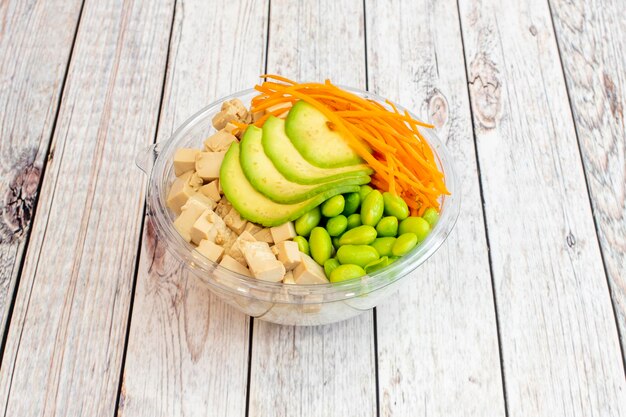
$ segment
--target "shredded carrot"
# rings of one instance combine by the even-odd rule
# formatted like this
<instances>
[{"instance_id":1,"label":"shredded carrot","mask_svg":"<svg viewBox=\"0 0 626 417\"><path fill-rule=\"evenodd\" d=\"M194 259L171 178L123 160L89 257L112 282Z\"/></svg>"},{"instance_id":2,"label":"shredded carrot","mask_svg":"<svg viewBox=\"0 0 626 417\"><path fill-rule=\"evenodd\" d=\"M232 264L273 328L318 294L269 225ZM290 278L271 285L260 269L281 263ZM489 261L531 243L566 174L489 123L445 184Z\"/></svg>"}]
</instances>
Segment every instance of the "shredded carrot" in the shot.
<instances>
[{"instance_id":1,"label":"shredded carrot","mask_svg":"<svg viewBox=\"0 0 626 417\"><path fill-rule=\"evenodd\" d=\"M419 128L433 128L433 125L414 119L407 110L400 111L395 104L389 101L383 103L359 96L335 86L328 79L323 83L299 83L278 75L264 74L260 77L266 80L254 88L260 93L252 99L252 112L263 111L265 114L253 124L261 127L270 116L284 117L288 109L298 100L306 101L327 117L329 127L339 133L353 149L374 171L371 181L372 185L380 189L402 197L406 201L412 215L422 215L429 206L439 210L439 197L449 193L443 181L443 174L437 165L434 153ZM247 125L236 124L238 130L242 131Z\"/></svg>"}]
</instances>

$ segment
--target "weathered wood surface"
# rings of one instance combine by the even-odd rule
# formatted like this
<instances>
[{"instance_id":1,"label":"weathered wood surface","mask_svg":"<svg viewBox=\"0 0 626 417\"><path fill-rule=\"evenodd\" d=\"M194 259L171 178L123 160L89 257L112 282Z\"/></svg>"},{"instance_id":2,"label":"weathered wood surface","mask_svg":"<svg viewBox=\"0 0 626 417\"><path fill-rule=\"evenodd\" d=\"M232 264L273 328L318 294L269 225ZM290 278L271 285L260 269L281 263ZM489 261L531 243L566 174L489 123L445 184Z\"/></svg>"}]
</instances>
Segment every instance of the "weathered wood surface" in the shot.
<instances>
[{"instance_id":1,"label":"weathered wood surface","mask_svg":"<svg viewBox=\"0 0 626 417\"><path fill-rule=\"evenodd\" d=\"M23 257L26 240L35 208L42 170L48 150L57 113L59 100L81 7L82 0L62 1L43 2L29 1L6 2L0 8L0 106L2 113L0 120L0 333L4 334L8 311Z\"/></svg>"},{"instance_id":2,"label":"weathered wood surface","mask_svg":"<svg viewBox=\"0 0 626 417\"><path fill-rule=\"evenodd\" d=\"M313 327L291 327L274 325L255 319L253 333L249 409L249 416L376 416L376 386L373 318L371 311L350 320L332 325ZM268 72L282 74L298 80L319 80L330 78L337 83L365 88L365 52L363 3L349 0L336 1L296 2L282 0L271 3L268 55Z\"/></svg>"},{"instance_id":3,"label":"weathered wood surface","mask_svg":"<svg viewBox=\"0 0 626 417\"><path fill-rule=\"evenodd\" d=\"M459 20L455 1L439 1L422 0L418 1L366 1L369 88L373 91L413 109L425 119L436 125L439 134L453 154L459 178L462 209L456 228L442 248L424 265L406 279L405 287L392 299L377 307L379 389L381 416L406 416L420 414L431 416L466 415L492 417L505 415L496 323L474 145Z\"/></svg>"},{"instance_id":4,"label":"weathered wood surface","mask_svg":"<svg viewBox=\"0 0 626 417\"><path fill-rule=\"evenodd\" d=\"M165 68L167 45L173 9L173 2L124 2L110 1L88 1L84 6L64 92L35 220L0 371L0 399L5 416L68 415L114 415L117 396L143 207L144 180L133 165L134 155L150 143L154 136ZM53 15L46 18L58 24Z\"/></svg>"},{"instance_id":5,"label":"weathered wood surface","mask_svg":"<svg viewBox=\"0 0 626 417\"><path fill-rule=\"evenodd\" d=\"M583 170L548 6L545 1L512 2L460 0L460 13L482 185L501 339L508 416L617 416L626 414L625 383L616 328L584 178Z\"/></svg>"},{"instance_id":6,"label":"weathered wood surface","mask_svg":"<svg viewBox=\"0 0 626 417\"><path fill-rule=\"evenodd\" d=\"M148 219L145 228L122 390L118 412L120 416L245 416L248 364L249 318L223 303L216 297L195 277L184 274L180 266L156 239L152 225ZM221 97L253 85L264 68L268 4L256 1L234 2L226 0L212 3L201 0L177 1L166 84L158 135L159 140L167 139L176 128L199 109Z\"/></svg>"},{"instance_id":7,"label":"weathered wood surface","mask_svg":"<svg viewBox=\"0 0 626 417\"><path fill-rule=\"evenodd\" d=\"M580 147L586 172L586 178L589 189L605 264L612 291L615 312L621 329L622 355L626 344L626 140L624 113L626 102L626 5L621 0L568 2L558 0L551 1L554 23Z\"/></svg>"}]
</instances>

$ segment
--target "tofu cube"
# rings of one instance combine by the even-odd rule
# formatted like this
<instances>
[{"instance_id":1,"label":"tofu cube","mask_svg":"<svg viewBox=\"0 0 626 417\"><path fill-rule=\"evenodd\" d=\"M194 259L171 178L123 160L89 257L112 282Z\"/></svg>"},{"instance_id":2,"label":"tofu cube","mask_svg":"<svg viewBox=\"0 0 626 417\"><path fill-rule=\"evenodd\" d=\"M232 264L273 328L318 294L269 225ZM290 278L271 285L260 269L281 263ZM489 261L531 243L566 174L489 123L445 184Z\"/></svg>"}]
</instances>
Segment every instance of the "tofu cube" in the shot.
<instances>
[{"instance_id":1,"label":"tofu cube","mask_svg":"<svg viewBox=\"0 0 626 417\"><path fill-rule=\"evenodd\" d=\"M243 253L242 242L253 242L257 240L249 233L244 231L231 245L226 252L229 255L245 266L248 265Z\"/></svg>"},{"instance_id":2,"label":"tofu cube","mask_svg":"<svg viewBox=\"0 0 626 417\"><path fill-rule=\"evenodd\" d=\"M240 99L232 99L223 103L221 107L221 111L232 111L237 116L237 120L244 122L248 114L248 110Z\"/></svg>"},{"instance_id":3,"label":"tofu cube","mask_svg":"<svg viewBox=\"0 0 626 417\"><path fill-rule=\"evenodd\" d=\"M216 130L223 130L229 122L234 121L246 122L248 115L248 111L239 99L234 99L223 103L220 112L215 115L212 120L212 123Z\"/></svg>"},{"instance_id":4,"label":"tofu cube","mask_svg":"<svg viewBox=\"0 0 626 417\"><path fill-rule=\"evenodd\" d=\"M329 282L322 267L318 264L309 256L301 252L301 260L300 262L293 271L294 279L297 284L321 284Z\"/></svg>"},{"instance_id":5,"label":"tofu cube","mask_svg":"<svg viewBox=\"0 0 626 417\"><path fill-rule=\"evenodd\" d=\"M259 110L259 111L251 113L251 121L252 123L256 122L262 118L265 113L265 110Z\"/></svg>"},{"instance_id":6,"label":"tofu cube","mask_svg":"<svg viewBox=\"0 0 626 417\"><path fill-rule=\"evenodd\" d=\"M181 235L187 242L191 242L191 231L195 223L204 212L211 209L211 204L215 204L213 201L198 193L192 195L182 208L181 214L178 217L174 222L175 227Z\"/></svg>"},{"instance_id":7,"label":"tofu cube","mask_svg":"<svg viewBox=\"0 0 626 417\"><path fill-rule=\"evenodd\" d=\"M201 186L199 190L205 195L214 201L217 202L221 199L221 196L219 190L219 180L215 180L205 185Z\"/></svg>"},{"instance_id":8,"label":"tofu cube","mask_svg":"<svg viewBox=\"0 0 626 417\"><path fill-rule=\"evenodd\" d=\"M210 260L214 262L219 262L224 254L224 249L220 246L209 240L201 240L196 250Z\"/></svg>"},{"instance_id":9,"label":"tofu cube","mask_svg":"<svg viewBox=\"0 0 626 417\"><path fill-rule=\"evenodd\" d=\"M215 210L215 211L219 216L223 218L231 211L233 207L232 206L225 197L222 197L220 201L219 201Z\"/></svg>"},{"instance_id":10,"label":"tofu cube","mask_svg":"<svg viewBox=\"0 0 626 417\"><path fill-rule=\"evenodd\" d=\"M226 225L237 234L241 234L243 232L248 220L243 219L240 214L236 209L232 208L229 212L224 218Z\"/></svg>"},{"instance_id":11,"label":"tofu cube","mask_svg":"<svg viewBox=\"0 0 626 417\"><path fill-rule=\"evenodd\" d=\"M262 230L262 227L252 222L248 222L245 227L244 230L248 232L253 235Z\"/></svg>"},{"instance_id":12,"label":"tofu cube","mask_svg":"<svg viewBox=\"0 0 626 417\"><path fill-rule=\"evenodd\" d=\"M296 284L296 283L294 279L293 272L291 271L287 271L283 279L283 283L286 284Z\"/></svg>"},{"instance_id":13,"label":"tofu cube","mask_svg":"<svg viewBox=\"0 0 626 417\"><path fill-rule=\"evenodd\" d=\"M181 208L196 191L188 182L194 173L193 171L188 171L176 179L173 183L169 191L166 203L171 210L178 215L181 211Z\"/></svg>"},{"instance_id":14,"label":"tofu cube","mask_svg":"<svg viewBox=\"0 0 626 417\"><path fill-rule=\"evenodd\" d=\"M250 270L255 278L266 281L275 282L282 281L286 271L284 265L276 259L269 246L266 242L244 242L242 244L243 253Z\"/></svg>"},{"instance_id":15,"label":"tofu cube","mask_svg":"<svg viewBox=\"0 0 626 417\"><path fill-rule=\"evenodd\" d=\"M217 235L217 229L210 219L210 214L213 213L212 210L205 210L200 217L196 220L191 229L190 234L191 240L194 244L199 245L201 241L207 240L208 241L215 242Z\"/></svg>"},{"instance_id":16,"label":"tofu cube","mask_svg":"<svg viewBox=\"0 0 626 417\"><path fill-rule=\"evenodd\" d=\"M292 239L297 236L293 222L290 221L281 225L270 228L271 233L274 243L279 243L286 240Z\"/></svg>"},{"instance_id":17,"label":"tofu cube","mask_svg":"<svg viewBox=\"0 0 626 417\"><path fill-rule=\"evenodd\" d=\"M250 270L229 255L223 255L223 257L219 264L220 265L233 272L238 273L245 276L252 277Z\"/></svg>"},{"instance_id":18,"label":"tofu cube","mask_svg":"<svg viewBox=\"0 0 626 417\"><path fill-rule=\"evenodd\" d=\"M296 267L300 263L301 259L299 248L297 243L293 241L282 241L274 246L278 251L277 257L279 261L283 263L287 271L290 271Z\"/></svg>"},{"instance_id":19,"label":"tofu cube","mask_svg":"<svg viewBox=\"0 0 626 417\"><path fill-rule=\"evenodd\" d=\"M224 130L220 130L205 140L204 143L205 149L210 152L215 152L226 151L230 146L233 142L238 142L237 138L232 134ZM229 125L235 126L233 125L229 123Z\"/></svg>"},{"instance_id":20,"label":"tofu cube","mask_svg":"<svg viewBox=\"0 0 626 417\"><path fill-rule=\"evenodd\" d=\"M256 233L254 233L255 240L267 242L269 244L275 243L274 242L271 232L269 228L264 228L262 229Z\"/></svg>"},{"instance_id":21,"label":"tofu cube","mask_svg":"<svg viewBox=\"0 0 626 417\"><path fill-rule=\"evenodd\" d=\"M185 148L181 148L176 151L174 157L174 167L176 176L180 176L185 173L191 170L194 170L195 168L196 155L200 152L198 149Z\"/></svg>"},{"instance_id":22,"label":"tofu cube","mask_svg":"<svg viewBox=\"0 0 626 417\"><path fill-rule=\"evenodd\" d=\"M225 155L225 152L199 152L196 157L195 164L195 168L198 175L201 178L205 181L211 181L219 178L219 173L221 165Z\"/></svg>"}]
</instances>

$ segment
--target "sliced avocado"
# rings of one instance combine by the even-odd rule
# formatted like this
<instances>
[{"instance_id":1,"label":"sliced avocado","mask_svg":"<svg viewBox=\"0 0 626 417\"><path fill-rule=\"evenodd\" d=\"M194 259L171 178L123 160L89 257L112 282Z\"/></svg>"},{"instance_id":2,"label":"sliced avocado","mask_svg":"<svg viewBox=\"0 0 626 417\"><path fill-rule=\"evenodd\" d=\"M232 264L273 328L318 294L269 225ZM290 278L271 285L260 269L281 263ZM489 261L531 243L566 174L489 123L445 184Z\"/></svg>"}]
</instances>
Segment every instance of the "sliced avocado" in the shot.
<instances>
[{"instance_id":1,"label":"sliced avocado","mask_svg":"<svg viewBox=\"0 0 626 417\"><path fill-rule=\"evenodd\" d=\"M288 180L279 172L265 153L262 144L262 129L250 125L246 130L240 144L240 162L245 175L254 188L274 202L288 204L301 202L330 189L343 185L360 185L369 183L370 177L366 175L353 176L318 184L303 185Z\"/></svg>"},{"instance_id":2,"label":"sliced avocado","mask_svg":"<svg viewBox=\"0 0 626 417\"><path fill-rule=\"evenodd\" d=\"M262 142L265 153L273 163L276 168L283 176L291 181L303 184L317 184L348 177L357 176L368 175L373 172L367 165L362 164L333 168L321 168L310 163L298 152L285 132L285 121L281 119L271 116L263 125L263 135Z\"/></svg>"},{"instance_id":3,"label":"sliced avocado","mask_svg":"<svg viewBox=\"0 0 626 417\"><path fill-rule=\"evenodd\" d=\"M232 143L225 156L220 171L220 182L225 195L228 200L239 213L247 220L269 227L277 226L296 219L306 212L315 207L334 195L357 191L360 187L355 185L340 186L321 193L303 202L292 204L281 204L272 201L254 189L246 177L241 167L240 160L240 149L238 143Z\"/></svg>"},{"instance_id":4,"label":"sliced avocado","mask_svg":"<svg viewBox=\"0 0 626 417\"><path fill-rule=\"evenodd\" d=\"M342 133L329 129L329 119L313 106L301 100L295 103L288 114L285 123L285 132L301 155L312 164L324 168L332 168L359 164L363 162L356 152L352 149Z\"/></svg>"}]
</instances>

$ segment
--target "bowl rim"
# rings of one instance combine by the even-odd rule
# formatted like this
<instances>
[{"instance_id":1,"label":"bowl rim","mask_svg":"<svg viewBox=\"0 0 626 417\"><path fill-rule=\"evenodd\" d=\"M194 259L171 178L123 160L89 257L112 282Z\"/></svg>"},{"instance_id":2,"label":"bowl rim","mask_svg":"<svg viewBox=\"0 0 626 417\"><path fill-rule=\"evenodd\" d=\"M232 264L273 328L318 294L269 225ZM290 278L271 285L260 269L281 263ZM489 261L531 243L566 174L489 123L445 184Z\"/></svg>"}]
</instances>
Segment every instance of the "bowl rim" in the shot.
<instances>
[{"instance_id":1,"label":"bowl rim","mask_svg":"<svg viewBox=\"0 0 626 417\"><path fill-rule=\"evenodd\" d=\"M179 261L183 262L195 272L204 281L231 292L236 288L241 295L256 298L267 298L251 295L240 287L253 288L257 291L273 293L286 291L294 295L325 295L334 294L337 299L347 299L363 295L385 287L407 276L426 261L441 246L453 229L459 216L461 193L458 187L459 182L452 158L445 144L437 135L433 129L424 128L420 129L426 140L433 150L439 167L444 173L444 181L451 194L441 197L441 207L439 220L425 239L408 254L403 256L388 266L365 276L337 283L311 284L291 284L263 281L234 272L206 258L195 250L193 245L183 239L173 225L170 210L166 207L165 200L170 184L167 174L173 169L173 164L170 160L171 150L190 131L209 116L214 115L225 101L248 96L256 92L254 87L236 92L221 98L202 108L179 126L169 138L154 145L154 162L149 174L147 195L146 200L156 225L155 230L158 237L167 241L166 247ZM342 85L337 85L343 89L363 97L370 98L388 107L385 101L391 101L368 91ZM400 105L393 103L400 111L407 110L412 117L416 117L414 113ZM219 279L215 278L214 273L219 273Z\"/></svg>"}]
</instances>

